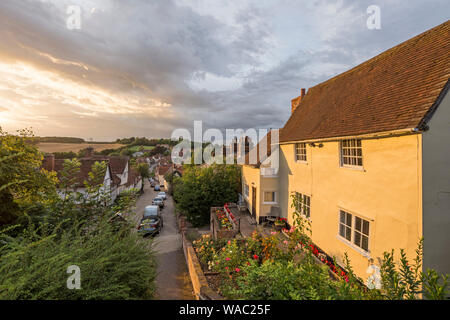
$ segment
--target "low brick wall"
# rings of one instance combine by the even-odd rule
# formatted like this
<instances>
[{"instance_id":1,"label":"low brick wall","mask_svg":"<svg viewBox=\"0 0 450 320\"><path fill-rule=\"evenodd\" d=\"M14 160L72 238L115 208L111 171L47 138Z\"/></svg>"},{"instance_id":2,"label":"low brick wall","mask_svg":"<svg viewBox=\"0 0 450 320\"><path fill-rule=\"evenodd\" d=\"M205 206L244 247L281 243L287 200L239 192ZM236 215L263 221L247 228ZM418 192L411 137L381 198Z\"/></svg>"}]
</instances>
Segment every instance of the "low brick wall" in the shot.
<instances>
[{"instance_id":1,"label":"low brick wall","mask_svg":"<svg viewBox=\"0 0 450 320\"><path fill-rule=\"evenodd\" d=\"M194 249L191 243L186 238L184 230L181 230L183 248L194 292L197 300L223 300L224 298L219 295L213 290L209 286L198 259Z\"/></svg>"}]
</instances>

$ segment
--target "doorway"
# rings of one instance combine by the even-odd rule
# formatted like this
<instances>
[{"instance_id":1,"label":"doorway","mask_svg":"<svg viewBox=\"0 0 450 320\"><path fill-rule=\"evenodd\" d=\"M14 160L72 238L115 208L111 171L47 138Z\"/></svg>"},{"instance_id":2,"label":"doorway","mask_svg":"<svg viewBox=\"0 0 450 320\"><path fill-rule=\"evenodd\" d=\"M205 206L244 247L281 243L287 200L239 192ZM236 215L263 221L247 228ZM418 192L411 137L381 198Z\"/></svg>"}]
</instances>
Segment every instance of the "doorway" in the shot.
<instances>
[{"instance_id":1,"label":"doorway","mask_svg":"<svg viewBox=\"0 0 450 320\"><path fill-rule=\"evenodd\" d=\"M252 187L252 210L251 214L255 219L256 217L256 205L257 195L257 191L256 187Z\"/></svg>"}]
</instances>

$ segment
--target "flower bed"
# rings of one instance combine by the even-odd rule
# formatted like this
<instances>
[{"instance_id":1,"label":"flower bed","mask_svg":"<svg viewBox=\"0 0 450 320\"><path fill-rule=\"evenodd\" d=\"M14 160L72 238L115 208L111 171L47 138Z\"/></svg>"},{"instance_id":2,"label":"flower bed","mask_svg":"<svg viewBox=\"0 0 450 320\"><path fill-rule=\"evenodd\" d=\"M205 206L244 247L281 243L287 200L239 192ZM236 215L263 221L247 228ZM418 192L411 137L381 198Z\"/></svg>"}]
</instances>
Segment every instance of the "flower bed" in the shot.
<instances>
[{"instance_id":1,"label":"flower bed","mask_svg":"<svg viewBox=\"0 0 450 320\"><path fill-rule=\"evenodd\" d=\"M229 218L228 217L224 209L216 209L216 216L219 222L219 227L220 225L221 230L231 230L233 229L233 225Z\"/></svg>"},{"instance_id":2,"label":"flower bed","mask_svg":"<svg viewBox=\"0 0 450 320\"><path fill-rule=\"evenodd\" d=\"M338 295L347 294L350 290L340 292L342 285L350 280L341 278L332 279L327 268L318 261L323 253L320 249L313 245L306 245L299 243L295 237L284 240L280 239L278 232L272 232L270 236L263 236L255 232L250 238L229 240L223 239L214 240L206 235L193 243L197 255L208 278L213 282L218 294L231 299L309 299L307 290L317 290L323 286L323 298L327 298L330 293ZM286 286L289 277L293 282L287 289L283 287L276 290L271 287L279 285ZM305 289L305 284L312 287ZM321 262L329 261L328 257ZM336 267L335 270L341 270Z\"/></svg>"},{"instance_id":3,"label":"flower bed","mask_svg":"<svg viewBox=\"0 0 450 320\"><path fill-rule=\"evenodd\" d=\"M238 233L238 229L237 229L235 224L230 219L224 207L212 207L211 210L211 233L215 239L219 239L226 238L226 239L233 238Z\"/></svg>"},{"instance_id":4,"label":"flower bed","mask_svg":"<svg viewBox=\"0 0 450 320\"><path fill-rule=\"evenodd\" d=\"M230 204L225 203L227 204L224 205L224 211L228 218L232 223L235 227L237 224L236 217L235 217L230 209Z\"/></svg>"},{"instance_id":5,"label":"flower bed","mask_svg":"<svg viewBox=\"0 0 450 320\"><path fill-rule=\"evenodd\" d=\"M334 259L328 255L321 249L311 242L308 246L312 254L320 261L329 267L330 271L337 275L335 276L342 277L347 283L349 280L348 273L335 263ZM291 234L296 230L293 226L291 229L282 229L282 233L289 239ZM298 241L298 246L303 249L306 245L302 241Z\"/></svg>"}]
</instances>

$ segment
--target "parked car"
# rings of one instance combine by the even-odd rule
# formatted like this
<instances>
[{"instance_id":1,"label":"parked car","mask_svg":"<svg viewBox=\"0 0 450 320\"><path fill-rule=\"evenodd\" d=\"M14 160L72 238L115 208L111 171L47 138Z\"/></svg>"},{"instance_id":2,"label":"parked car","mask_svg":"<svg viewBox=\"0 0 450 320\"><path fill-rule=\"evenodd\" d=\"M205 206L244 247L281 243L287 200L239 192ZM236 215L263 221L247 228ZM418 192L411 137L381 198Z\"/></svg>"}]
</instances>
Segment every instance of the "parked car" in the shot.
<instances>
[{"instance_id":1,"label":"parked car","mask_svg":"<svg viewBox=\"0 0 450 320\"><path fill-rule=\"evenodd\" d=\"M159 206L157 205L149 205L147 206L146 206L144 211L143 218L146 218L155 216L159 216L161 215L160 213Z\"/></svg>"},{"instance_id":2,"label":"parked car","mask_svg":"<svg viewBox=\"0 0 450 320\"><path fill-rule=\"evenodd\" d=\"M164 206L164 200L162 198L158 197L157 197L153 199L152 203L153 205L157 205L160 207L158 208L163 208Z\"/></svg>"},{"instance_id":3,"label":"parked car","mask_svg":"<svg viewBox=\"0 0 450 320\"><path fill-rule=\"evenodd\" d=\"M163 189L165 187L164 184L160 184L160 188Z\"/></svg>"},{"instance_id":4,"label":"parked car","mask_svg":"<svg viewBox=\"0 0 450 320\"><path fill-rule=\"evenodd\" d=\"M155 187L155 182L151 182L151 187Z\"/></svg>"},{"instance_id":5,"label":"parked car","mask_svg":"<svg viewBox=\"0 0 450 320\"><path fill-rule=\"evenodd\" d=\"M159 192L157 196L158 197L162 198L164 200L168 199L167 198L166 193L162 191L163 192Z\"/></svg>"},{"instance_id":6,"label":"parked car","mask_svg":"<svg viewBox=\"0 0 450 320\"><path fill-rule=\"evenodd\" d=\"M138 227L138 234L145 236L152 235L154 235L160 232L163 226L162 223L162 217L153 217L149 218L143 218L140 223Z\"/></svg>"},{"instance_id":7,"label":"parked car","mask_svg":"<svg viewBox=\"0 0 450 320\"><path fill-rule=\"evenodd\" d=\"M155 185L154 188L155 191L160 191L161 190L159 185Z\"/></svg>"},{"instance_id":8,"label":"parked car","mask_svg":"<svg viewBox=\"0 0 450 320\"><path fill-rule=\"evenodd\" d=\"M160 232L163 227L163 219L160 213L158 206L151 205L145 208L144 216L141 221L138 227L138 234L145 236L149 235L153 235Z\"/></svg>"}]
</instances>

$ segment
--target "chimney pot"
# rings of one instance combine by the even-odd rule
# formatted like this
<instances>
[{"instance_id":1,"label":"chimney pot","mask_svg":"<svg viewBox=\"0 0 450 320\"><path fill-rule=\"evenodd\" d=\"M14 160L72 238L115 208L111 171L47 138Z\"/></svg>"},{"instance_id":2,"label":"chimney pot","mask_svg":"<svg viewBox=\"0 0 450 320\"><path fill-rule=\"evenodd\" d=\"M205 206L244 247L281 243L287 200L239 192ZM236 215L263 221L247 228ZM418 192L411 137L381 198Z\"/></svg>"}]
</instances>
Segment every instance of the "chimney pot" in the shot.
<instances>
[{"instance_id":1,"label":"chimney pot","mask_svg":"<svg viewBox=\"0 0 450 320\"><path fill-rule=\"evenodd\" d=\"M301 96L299 97L303 98L304 97L306 93L306 89L304 88L302 88L301 91Z\"/></svg>"},{"instance_id":2,"label":"chimney pot","mask_svg":"<svg viewBox=\"0 0 450 320\"><path fill-rule=\"evenodd\" d=\"M54 154L46 154L44 158L43 165L44 169L45 169L48 171L54 171L55 165L55 158Z\"/></svg>"}]
</instances>

